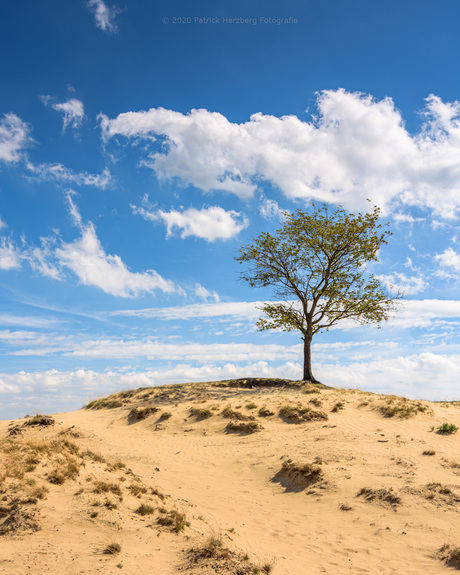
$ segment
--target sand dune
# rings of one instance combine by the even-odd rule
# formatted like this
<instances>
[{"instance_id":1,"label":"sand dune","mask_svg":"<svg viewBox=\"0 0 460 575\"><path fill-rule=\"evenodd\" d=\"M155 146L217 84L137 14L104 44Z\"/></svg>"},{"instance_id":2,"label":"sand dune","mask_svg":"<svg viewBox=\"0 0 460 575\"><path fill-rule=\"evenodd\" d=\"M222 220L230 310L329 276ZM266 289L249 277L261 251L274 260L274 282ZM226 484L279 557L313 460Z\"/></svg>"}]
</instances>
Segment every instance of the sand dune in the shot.
<instances>
[{"instance_id":1,"label":"sand dune","mask_svg":"<svg viewBox=\"0 0 460 575\"><path fill-rule=\"evenodd\" d=\"M78 412L0 422L0 574L50 573L67 575L96 573L175 574L230 574L273 573L277 575L356 574L439 574L460 569L460 434L438 431L443 424L460 424L460 403L434 403L278 380L257 379L168 386L123 392L94 402Z\"/></svg>"}]
</instances>

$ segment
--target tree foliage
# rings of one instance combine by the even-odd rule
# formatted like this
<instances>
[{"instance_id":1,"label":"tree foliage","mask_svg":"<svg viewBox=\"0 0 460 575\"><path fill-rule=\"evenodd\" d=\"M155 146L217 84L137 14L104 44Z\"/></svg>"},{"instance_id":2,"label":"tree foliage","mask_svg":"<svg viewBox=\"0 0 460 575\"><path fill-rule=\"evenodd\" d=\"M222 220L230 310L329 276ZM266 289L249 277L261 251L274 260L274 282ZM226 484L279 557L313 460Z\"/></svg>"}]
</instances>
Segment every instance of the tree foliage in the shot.
<instances>
[{"instance_id":1,"label":"tree foliage","mask_svg":"<svg viewBox=\"0 0 460 575\"><path fill-rule=\"evenodd\" d=\"M259 330L278 329L285 331L299 330L306 345L304 349L305 363L310 363L310 344L313 336L323 330L327 330L341 320L352 319L362 324L377 323L388 320L395 307L395 301L401 294L391 295L379 279L367 272L367 263L378 260L379 249L391 234L386 225L379 223L380 211L377 206L369 213L350 214L340 206L332 210L325 203L318 206L314 205L310 214L299 209L295 213L284 212L284 225L273 235L263 232L249 244L242 247L236 260L247 266L240 277L252 287L272 287L274 299L281 301L265 303L260 309L266 314L256 322ZM314 380L309 365L304 368L304 379Z\"/></svg>"}]
</instances>

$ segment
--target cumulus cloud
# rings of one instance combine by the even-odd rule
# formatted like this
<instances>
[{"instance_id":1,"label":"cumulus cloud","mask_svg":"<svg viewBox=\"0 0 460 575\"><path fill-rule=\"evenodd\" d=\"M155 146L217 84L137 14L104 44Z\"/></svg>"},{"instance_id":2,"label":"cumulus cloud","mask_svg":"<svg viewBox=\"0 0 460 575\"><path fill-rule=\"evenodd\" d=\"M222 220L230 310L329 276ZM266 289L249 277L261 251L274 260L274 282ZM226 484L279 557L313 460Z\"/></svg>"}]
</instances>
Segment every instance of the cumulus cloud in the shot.
<instances>
[{"instance_id":1,"label":"cumulus cloud","mask_svg":"<svg viewBox=\"0 0 460 575\"><path fill-rule=\"evenodd\" d=\"M82 284L98 287L108 294L123 297L136 297L142 294L159 290L170 293L178 290L172 282L165 279L154 270L149 270L143 273L131 272L118 255L106 254L96 234L94 226L91 222L82 229L81 237L70 243L63 242L61 247L57 248L55 254L60 264L66 267L76 274Z\"/></svg>"},{"instance_id":2,"label":"cumulus cloud","mask_svg":"<svg viewBox=\"0 0 460 575\"><path fill-rule=\"evenodd\" d=\"M173 236L177 230L182 239L193 236L212 242L216 240L226 240L232 238L249 225L249 221L245 215L232 210L227 211L220 207L216 206L211 206L200 210L193 208L189 208L181 212L174 210L168 212L161 210L150 211L144 208L133 206L133 212L142 216L144 219L152 221L163 221L167 228L167 237Z\"/></svg>"},{"instance_id":3,"label":"cumulus cloud","mask_svg":"<svg viewBox=\"0 0 460 575\"><path fill-rule=\"evenodd\" d=\"M460 355L449 355L424 352L417 354L378 359L366 362L360 362L343 365L323 364L317 368L317 377L324 382L334 382L333 386L348 388L356 388L377 393L392 393L415 399L444 400L456 400L460 399L458 387L458 367L460 359Z\"/></svg>"},{"instance_id":4,"label":"cumulus cloud","mask_svg":"<svg viewBox=\"0 0 460 575\"><path fill-rule=\"evenodd\" d=\"M436 255L435 258L439 263L442 269L437 272L437 275L444 277L458 277L458 273L460 272L460 254L451 247L449 247L441 253Z\"/></svg>"},{"instance_id":5,"label":"cumulus cloud","mask_svg":"<svg viewBox=\"0 0 460 575\"><path fill-rule=\"evenodd\" d=\"M317 98L318 115L307 123L294 116L277 117L256 113L246 123L234 124L221 114L203 109L193 110L186 115L162 108L153 108L147 111L122 113L113 120L101 114L100 119L105 141L119 134L128 138L147 138L161 142L145 161L159 177L178 178L206 192L212 190L227 190L241 197L251 197L260 181L270 182L291 199L315 199L344 205L348 209L367 208L366 197L385 209L398 209L401 204L428 207L441 217L453 217L460 210L460 103L443 103L439 97L429 96L424 113L424 125L420 133L413 135L406 130L403 119L391 98L378 101L369 95L339 90L322 91Z\"/></svg>"},{"instance_id":6,"label":"cumulus cloud","mask_svg":"<svg viewBox=\"0 0 460 575\"><path fill-rule=\"evenodd\" d=\"M77 130L81 125L84 117L84 107L83 102L75 98L71 98L65 102L59 103L51 104L52 108L57 111L63 113L63 133L68 126ZM41 97L46 106L50 100L50 96Z\"/></svg>"},{"instance_id":7,"label":"cumulus cloud","mask_svg":"<svg viewBox=\"0 0 460 575\"><path fill-rule=\"evenodd\" d=\"M0 407L0 418L17 418L31 410L55 412L79 408L90 399L124 389L192 381L205 381L244 377L273 377L297 379L301 376L300 348L298 358L275 364L270 360L208 362L201 364L183 360L172 367L161 367L144 371L136 371L131 369L109 370L103 372L81 369L61 371L55 369L34 372L0 373L0 395L2 399ZM366 362L353 362L347 365L323 362L316 366L316 376L325 383L344 388L357 388L378 393L392 393L416 399L447 400L459 400L458 381L458 368L460 356L424 352L419 354L374 359Z\"/></svg>"},{"instance_id":8,"label":"cumulus cloud","mask_svg":"<svg viewBox=\"0 0 460 575\"><path fill-rule=\"evenodd\" d=\"M25 122L12 112L4 115L0 122L0 160L7 163L16 162L21 158L22 151L30 145L33 141L30 135L31 129L30 125Z\"/></svg>"},{"instance_id":9,"label":"cumulus cloud","mask_svg":"<svg viewBox=\"0 0 460 575\"><path fill-rule=\"evenodd\" d=\"M104 32L113 33L117 32L117 26L115 20L120 11L117 7L109 6L102 0L88 0L88 7L93 13L95 18L96 26Z\"/></svg>"}]
</instances>

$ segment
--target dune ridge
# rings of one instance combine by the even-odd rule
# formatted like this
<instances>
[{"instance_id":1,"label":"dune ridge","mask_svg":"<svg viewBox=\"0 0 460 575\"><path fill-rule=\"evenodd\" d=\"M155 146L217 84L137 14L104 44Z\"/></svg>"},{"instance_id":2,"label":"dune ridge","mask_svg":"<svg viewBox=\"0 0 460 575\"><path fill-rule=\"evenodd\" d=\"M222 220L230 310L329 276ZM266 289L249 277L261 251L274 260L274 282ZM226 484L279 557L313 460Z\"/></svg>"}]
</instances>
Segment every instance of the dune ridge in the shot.
<instances>
[{"instance_id":1,"label":"dune ridge","mask_svg":"<svg viewBox=\"0 0 460 575\"><path fill-rule=\"evenodd\" d=\"M80 411L0 422L0 574L22 574L33 568L41 573L115 573L135 571L140 574L214 573L244 575L253 573L296 574L394 573L435 575L460 569L460 435L455 432L460 420L460 402L427 402L280 379L247 378L235 380L172 385L123 391L91 402Z\"/></svg>"}]
</instances>

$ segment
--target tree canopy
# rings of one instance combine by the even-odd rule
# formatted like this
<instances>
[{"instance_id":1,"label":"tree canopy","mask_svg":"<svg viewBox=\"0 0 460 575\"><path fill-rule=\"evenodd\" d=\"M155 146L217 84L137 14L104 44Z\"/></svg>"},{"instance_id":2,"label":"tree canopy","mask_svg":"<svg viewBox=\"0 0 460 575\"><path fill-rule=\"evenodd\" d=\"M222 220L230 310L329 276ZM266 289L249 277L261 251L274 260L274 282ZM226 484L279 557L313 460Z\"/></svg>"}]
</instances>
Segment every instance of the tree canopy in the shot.
<instances>
[{"instance_id":1,"label":"tree canopy","mask_svg":"<svg viewBox=\"0 0 460 575\"><path fill-rule=\"evenodd\" d=\"M332 210L324 202L308 213L299 209L293 213L283 211L284 223L274 236L265 231L239 250L239 256L234 259L247 266L240 277L252 287L271 287L274 298L280 302L267 302L260 309L266 314L257 321L258 330L280 329L284 331L299 330L304 343L304 380L315 381L311 368L311 342L314 335L323 330L327 330L341 320L352 319L362 324L377 323L388 320L395 307L395 302L402 294L391 295L386 286L367 269L368 262L377 261L380 248L391 234L387 224L379 223L380 209L374 205L372 212L350 214L340 206Z\"/></svg>"}]
</instances>

